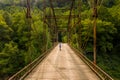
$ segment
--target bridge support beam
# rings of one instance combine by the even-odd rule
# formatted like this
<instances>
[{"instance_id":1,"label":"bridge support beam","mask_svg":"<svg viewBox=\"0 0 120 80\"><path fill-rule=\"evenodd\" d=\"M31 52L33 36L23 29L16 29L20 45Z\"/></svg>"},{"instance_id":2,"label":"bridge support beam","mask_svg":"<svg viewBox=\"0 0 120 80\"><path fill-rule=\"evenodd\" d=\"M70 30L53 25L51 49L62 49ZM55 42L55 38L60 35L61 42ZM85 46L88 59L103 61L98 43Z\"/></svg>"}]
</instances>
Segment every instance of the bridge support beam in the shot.
<instances>
[{"instance_id":1,"label":"bridge support beam","mask_svg":"<svg viewBox=\"0 0 120 80\"><path fill-rule=\"evenodd\" d=\"M94 45L93 43L94 47L93 45L94 56L93 54L94 58L94 64L96 64L96 30L97 18L97 0L94 0L93 13L94 22L93 31L94 43L93 41Z\"/></svg>"},{"instance_id":2,"label":"bridge support beam","mask_svg":"<svg viewBox=\"0 0 120 80\"><path fill-rule=\"evenodd\" d=\"M74 4L75 0L72 0L70 10L68 21L68 29L67 27L68 33L67 32L68 39L67 37L68 43L70 43L71 37L71 20L72 16L71 16Z\"/></svg>"}]
</instances>

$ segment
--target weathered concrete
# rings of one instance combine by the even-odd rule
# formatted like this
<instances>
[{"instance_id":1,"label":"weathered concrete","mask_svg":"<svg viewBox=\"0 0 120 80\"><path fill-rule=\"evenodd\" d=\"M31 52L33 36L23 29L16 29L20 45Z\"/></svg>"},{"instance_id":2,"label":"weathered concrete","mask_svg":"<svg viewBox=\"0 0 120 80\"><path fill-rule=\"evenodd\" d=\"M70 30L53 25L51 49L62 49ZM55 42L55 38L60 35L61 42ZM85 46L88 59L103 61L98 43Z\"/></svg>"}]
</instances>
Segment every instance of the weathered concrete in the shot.
<instances>
[{"instance_id":1,"label":"weathered concrete","mask_svg":"<svg viewBox=\"0 0 120 80\"><path fill-rule=\"evenodd\" d=\"M59 47L60 46L55 47L53 51L43 60L43 62L38 65L25 79L26 80L100 80L96 75L82 60L75 54L74 53L67 44L62 44L62 49L60 52Z\"/></svg>"}]
</instances>

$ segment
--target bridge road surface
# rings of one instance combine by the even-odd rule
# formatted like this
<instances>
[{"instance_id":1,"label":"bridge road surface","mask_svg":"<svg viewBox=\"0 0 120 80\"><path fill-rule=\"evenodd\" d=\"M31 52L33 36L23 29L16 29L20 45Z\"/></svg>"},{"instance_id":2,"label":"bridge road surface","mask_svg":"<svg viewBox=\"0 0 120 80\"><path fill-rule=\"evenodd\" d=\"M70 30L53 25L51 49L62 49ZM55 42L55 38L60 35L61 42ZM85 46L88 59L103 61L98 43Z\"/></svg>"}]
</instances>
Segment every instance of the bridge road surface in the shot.
<instances>
[{"instance_id":1,"label":"bridge road surface","mask_svg":"<svg viewBox=\"0 0 120 80\"><path fill-rule=\"evenodd\" d=\"M76 55L68 45L64 43L63 45L62 43L62 48L61 52L59 49L59 45L57 45L45 59L30 73L24 80L100 80L98 76L97 78L97 76L83 61Z\"/></svg>"}]
</instances>

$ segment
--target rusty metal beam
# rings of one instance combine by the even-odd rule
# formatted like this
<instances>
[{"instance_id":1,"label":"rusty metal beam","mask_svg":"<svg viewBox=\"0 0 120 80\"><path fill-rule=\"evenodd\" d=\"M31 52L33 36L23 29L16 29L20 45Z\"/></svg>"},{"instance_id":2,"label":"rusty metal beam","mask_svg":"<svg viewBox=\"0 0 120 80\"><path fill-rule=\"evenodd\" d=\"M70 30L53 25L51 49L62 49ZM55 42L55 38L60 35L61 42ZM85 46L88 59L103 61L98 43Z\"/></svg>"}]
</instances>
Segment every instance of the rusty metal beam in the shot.
<instances>
[{"instance_id":1,"label":"rusty metal beam","mask_svg":"<svg viewBox=\"0 0 120 80\"><path fill-rule=\"evenodd\" d=\"M78 38L79 36L78 41L78 47L81 48L82 46L82 42L81 33L82 35L81 31L82 27L81 29L81 11L82 7L81 9L82 3L82 1L80 0L78 3L78 8L79 12L78 23L75 24L76 26L78 24Z\"/></svg>"},{"instance_id":2,"label":"rusty metal beam","mask_svg":"<svg viewBox=\"0 0 120 80\"><path fill-rule=\"evenodd\" d=\"M52 9L54 19L55 23L55 24L54 28L56 36L56 39L58 42L57 37L57 22L55 12L52 2L52 0L48 0L50 1L50 5Z\"/></svg>"},{"instance_id":3,"label":"rusty metal beam","mask_svg":"<svg viewBox=\"0 0 120 80\"><path fill-rule=\"evenodd\" d=\"M32 18L31 15L30 2L30 0L27 0L26 8L27 6L26 18Z\"/></svg>"},{"instance_id":4,"label":"rusty metal beam","mask_svg":"<svg viewBox=\"0 0 120 80\"><path fill-rule=\"evenodd\" d=\"M44 23L43 24L43 36L44 34L43 41L44 45L42 50L44 53L47 49L47 42L46 31L46 27L45 23L46 17L45 18L46 14L46 1L44 0L43 3L43 14L44 12L43 16L44 14L43 19Z\"/></svg>"},{"instance_id":5,"label":"rusty metal beam","mask_svg":"<svg viewBox=\"0 0 120 80\"><path fill-rule=\"evenodd\" d=\"M70 28L71 16L72 10L74 5L74 1L76 0L72 0L71 7L70 6L70 11L68 21L68 44L70 41Z\"/></svg>"},{"instance_id":6,"label":"rusty metal beam","mask_svg":"<svg viewBox=\"0 0 120 80\"><path fill-rule=\"evenodd\" d=\"M70 10L70 8L54 8L54 10Z\"/></svg>"},{"instance_id":7,"label":"rusty metal beam","mask_svg":"<svg viewBox=\"0 0 120 80\"><path fill-rule=\"evenodd\" d=\"M94 5L93 10L93 16L94 20L93 33L94 38L93 36L94 39L94 41L93 44L94 42L93 46L94 56L93 54L94 58L94 64L96 64L96 32L97 20L97 0L94 0L94 4L93 7Z\"/></svg>"},{"instance_id":8,"label":"rusty metal beam","mask_svg":"<svg viewBox=\"0 0 120 80\"><path fill-rule=\"evenodd\" d=\"M52 0L52 2L62 1L66 1L64 0ZM66 0L70 2L73 0ZM78 1L80 0L75 0Z\"/></svg>"},{"instance_id":9,"label":"rusty metal beam","mask_svg":"<svg viewBox=\"0 0 120 80\"><path fill-rule=\"evenodd\" d=\"M54 8L52 2L52 0L50 0L50 5L52 9L53 15L55 22L55 23L57 27L57 22L55 13Z\"/></svg>"},{"instance_id":10,"label":"rusty metal beam","mask_svg":"<svg viewBox=\"0 0 120 80\"><path fill-rule=\"evenodd\" d=\"M50 0L53 2L62 1L66 1L64 0ZM67 0L70 1L72 0Z\"/></svg>"},{"instance_id":11,"label":"rusty metal beam","mask_svg":"<svg viewBox=\"0 0 120 80\"><path fill-rule=\"evenodd\" d=\"M69 17L69 15L56 15L56 19L68 19ZM71 15L71 18L78 18L80 16L78 15ZM50 19L54 19L54 16L47 16L46 14L46 18Z\"/></svg>"}]
</instances>

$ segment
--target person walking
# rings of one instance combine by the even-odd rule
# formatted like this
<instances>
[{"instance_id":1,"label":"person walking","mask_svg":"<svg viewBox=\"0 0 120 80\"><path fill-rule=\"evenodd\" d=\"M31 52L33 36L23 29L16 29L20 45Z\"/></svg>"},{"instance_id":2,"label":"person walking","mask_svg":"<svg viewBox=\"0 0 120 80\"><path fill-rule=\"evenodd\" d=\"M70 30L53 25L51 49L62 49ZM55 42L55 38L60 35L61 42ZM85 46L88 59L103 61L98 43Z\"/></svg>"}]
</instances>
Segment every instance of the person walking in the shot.
<instances>
[{"instance_id":1,"label":"person walking","mask_svg":"<svg viewBox=\"0 0 120 80\"><path fill-rule=\"evenodd\" d=\"M61 43L59 43L59 49L61 52Z\"/></svg>"}]
</instances>

